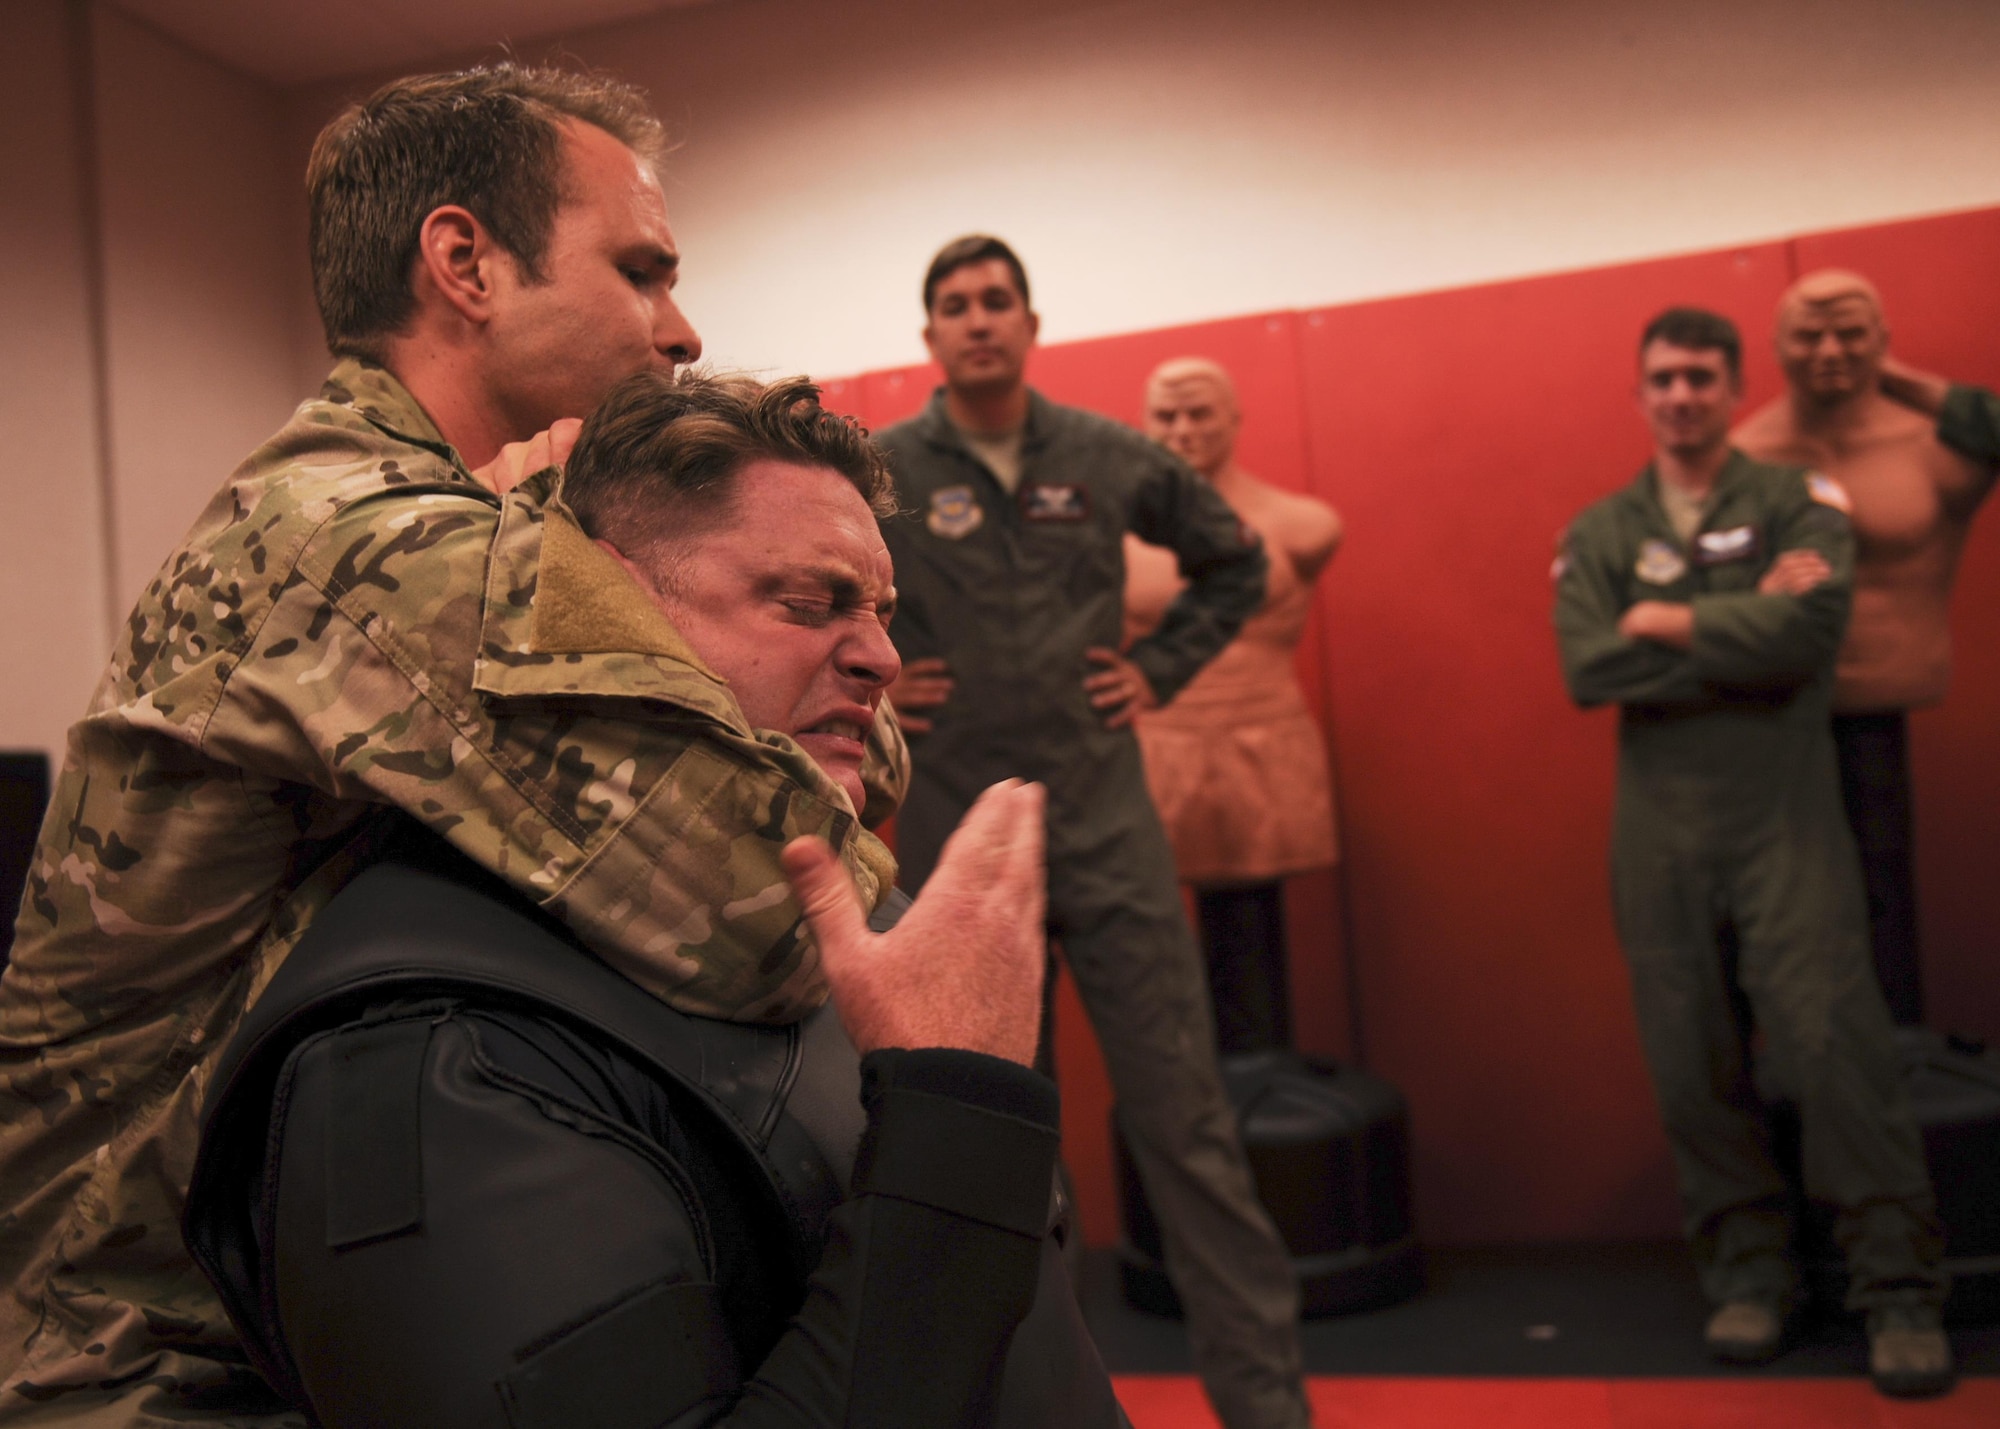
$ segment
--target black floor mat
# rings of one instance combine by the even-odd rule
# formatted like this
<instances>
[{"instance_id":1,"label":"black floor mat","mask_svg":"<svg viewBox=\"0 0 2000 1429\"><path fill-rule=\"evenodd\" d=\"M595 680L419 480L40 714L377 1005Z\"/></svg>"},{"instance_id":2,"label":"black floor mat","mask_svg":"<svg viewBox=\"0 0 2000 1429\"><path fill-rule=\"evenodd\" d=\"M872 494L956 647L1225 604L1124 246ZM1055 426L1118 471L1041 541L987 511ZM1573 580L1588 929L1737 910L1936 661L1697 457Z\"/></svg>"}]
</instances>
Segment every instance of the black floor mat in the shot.
<instances>
[{"instance_id":1,"label":"black floor mat","mask_svg":"<svg viewBox=\"0 0 2000 1429\"><path fill-rule=\"evenodd\" d=\"M1709 1377L1733 1374L1814 1376L1859 1374L1865 1371L1865 1344L1859 1321L1835 1317L1806 1325L1794 1347L1768 1367L1735 1371L1709 1360L1699 1340L1707 1311L1683 1246L1675 1242L1614 1245L1560 1245L1433 1249L1428 1253L1429 1289L1414 1300L1378 1312L1306 1322L1301 1336L1308 1373L1399 1376ZM1088 1321L1111 1373L1188 1373L1191 1369L1182 1324L1130 1309L1120 1297L1112 1252L1087 1252L1082 1300ZM2000 1375L2000 1326L1954 1326L1953 1339L1961 1373Z\"/></svg>"}]
</instances>

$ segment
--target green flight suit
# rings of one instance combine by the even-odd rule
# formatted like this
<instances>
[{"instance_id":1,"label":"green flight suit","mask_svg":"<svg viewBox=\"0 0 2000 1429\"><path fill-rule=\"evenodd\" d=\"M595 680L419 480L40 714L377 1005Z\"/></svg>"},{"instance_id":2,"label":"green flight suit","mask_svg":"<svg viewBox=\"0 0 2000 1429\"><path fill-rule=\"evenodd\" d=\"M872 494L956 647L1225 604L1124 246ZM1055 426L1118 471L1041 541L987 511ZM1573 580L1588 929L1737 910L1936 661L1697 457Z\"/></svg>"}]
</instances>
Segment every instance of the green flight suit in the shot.
<instances>
[{"instance_id":1,"label":"green flight suit","mask_svg":"<svg viewBox=\"0 0 2000 1429\"><path fill-rule=\"evenodd\" d=\"M1989 390L1955 383L1950 388L1939 417L1937 434L1940 441L1972 459L1990 465L2000 465L2000 396Z\"/></svg>"},{"instance_id":2,"label":"green flight suit","mask_svg":"<svg viewBox=\"0 0 2000 1429\"><path fill-rule=\"evenodd\" d=\"M1850 608L1854 545L1843 491L1827 478L1730 454L1690 541L1677 536L1660 502L1654 471L1587 509L1571 524L1556 566L1555 622L1568 689L1581 706L1618 702L1621 714L1612 868L1615 919L1631 970L1638 1025L1678 1171L1686 1228L1709 1297L1789 1302L1795 1291L1783 1181L1772 1161L1731 981L1741 993L1781 1085L1800 1105L1806 1190L1837 1208L1836 1234L1850 1267L1849 1307L1862 1310L1942 1301L1941 1238L1923 1154L1901 1086L1887 1010L1873 974L1857 856L1842 809L1829 722L1833 664ZM1619 634L1622 613L1644 599L1693 604L1694 634L1689 652ZM1803 596L1759 595L1756 584L1782 551L1816 549L1832 567L1832 577ZM1723 928L1735 929L1736 966L1725 964Z\"/></svg>"},{"instance_id":3,"label":"green flight suit","mask_svg":"<svg viewBox=\"0 0 2000 1429\"><path fill-rule=\"evenodd\" d=\"M1127 652L1164 702L1226 645L1263 598L1266 560L1259 540L1201 478L1177 458L1121 424L1029 394L1019 490L1010 495L956 434L939 393L921 414L878 435L894 469L901 513L881 522L900 598L892 635L903 658L945 657L956 686L927 733L911 736L912 780L896 826L902 886L914 892L934 866L943 842L980 790L1005 777L1036 778L1048 787L1048 916L1104 1051L1123 1132L1161 1226L1167 1269L1185 1305L1195 1363L1225 1426L1303 1426L1308 1420L1296 1331L1299 1292L1285 1248L1257 1197L1218 1071L1206 976L1182 903L1170 847L1148 792L1132 729L1108 729L1083 690L1090 646L1117 648L1121 633L1126 531L1174 550L1190 583L1157 630Z\"/></svg>"}]
</instances>

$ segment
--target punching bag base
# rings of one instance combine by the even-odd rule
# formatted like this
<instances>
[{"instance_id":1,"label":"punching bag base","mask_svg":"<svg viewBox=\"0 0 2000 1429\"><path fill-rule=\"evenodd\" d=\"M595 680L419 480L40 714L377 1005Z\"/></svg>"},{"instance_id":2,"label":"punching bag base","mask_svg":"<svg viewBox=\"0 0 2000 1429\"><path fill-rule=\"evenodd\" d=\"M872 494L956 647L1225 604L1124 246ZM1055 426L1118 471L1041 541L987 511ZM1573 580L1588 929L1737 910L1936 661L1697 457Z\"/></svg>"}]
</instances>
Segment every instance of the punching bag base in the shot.
<instances>
[{"instance_id":1,"label":"punching bag base","mask_svg":"<svg viewBox=\"0 0 2000 1429\"><path fill-rule=\"evenodd\" d=\"M1418 1294L1424 1287L1424 1263L1420 1246L1413 1238L1388 1246L1358 1247L1333 1255L1292 1258L1300 1283L1302 1317L1309 1318L1343 1315L1386 1307ZM1181 1302L1160 1264L1122 1241L1117 1248L1122 1293L1127 1303L1143 1312L1176 1319L1184 1315Z\"/></svg>"},{"instance_id":2,"label":"punching bag base","mask_svg":"<svg viewBox=\"0 0 2000 1429\"><path fill-rule=\"evenodd\" d=\"M1284 1244L1301 1287L1302 1313L1311 1316L1343 1314L1393 1303L1421 1291L1425 1275L1412 1215L1408 1113L1405 1099L1390 1083L1359 1069L1306 1058L1288 1047L1222 1056L1218 1064L1226 1095L1237 1113L1244 1151L1261 1200ZM1115 1113L1113 1149L1120 1183L1123 1229L1119 1258L1125 1299L1141 1311L1179 1315L1179 1301L1165 1274L1163 1235Z\"/></svg>"},{"instance_id":3,"label":"punching bag base","mask_svg":"<svg viewBox=\"0 0 2000 1429\"><path fill-rule=\"evenodd\" d=\"M2000 1324L2000 1051L1973 1040L1947 1037L1921 1027L1898 1027L1896 1037L1904 1085L1923 1142L1945 1240L1942 1266L1953 1282L1944 1317L1957 1326ZM1797 1263L1815 1317L1840 1319L1848 1282L1843 1258L1833 1236L1833 1208L1806 1195L1801 1172L1802 1134L1797 1107L1785 1094L1781 1078L1760 1065L1759 1090L1766 1105L1774 1157L1787 1180Z\"/></svg>"}]
</instances>

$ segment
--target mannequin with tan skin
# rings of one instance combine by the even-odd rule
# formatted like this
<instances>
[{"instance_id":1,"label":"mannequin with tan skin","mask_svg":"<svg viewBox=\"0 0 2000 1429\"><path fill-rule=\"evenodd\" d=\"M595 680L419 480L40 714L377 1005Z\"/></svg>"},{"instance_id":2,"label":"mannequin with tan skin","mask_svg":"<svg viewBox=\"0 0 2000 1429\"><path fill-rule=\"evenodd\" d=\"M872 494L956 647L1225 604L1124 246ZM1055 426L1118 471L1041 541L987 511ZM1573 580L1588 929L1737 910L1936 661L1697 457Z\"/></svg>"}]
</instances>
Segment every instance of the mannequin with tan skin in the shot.
<instances>
[{"instance_id":1,"label":"mannequin with tan skin","mask_svg":"<svg viewBox=\"0 0 2000 1429\"><path fill-rule=\"evenodd\" d=\"M1877 291L1863 276L1842 270L1824 270L1803 276L1780 300L1775 343L1789 391L1752 414L1734 433L1734 444L1758 460L1811 467L1838 480L1850 495L1857 550L1853 613L1837 665L1834 715L1846 806L1863 858L1877 968L1897 1022L1916 1023L1922 1016L1909 840L1909 797L1904 712L1941 701L1950 675L1949 597L1970 525L1992 484L1994 471L1939 441L1937 420L1949 386L1943 379L1905 367L1889 355L1890 332Z\"/></svg>"},{"instance_id":2,"label":"mannequin with tan skin","mask_svg":"<svg viewBox=\"0 0 2000 1429\"><path fill-rule=\"evenodd\" d=\"M1164 709L1146 711L1137 722L1150 790L1167 829L1181 876L1194 885L1216 1003L1218 1042L1225 1053L1285 1044L1284 954L1278 880L1284 875L1330 864L1338 857L1322 733L1308 712L1294 672L1295 654L1309 615L1314 581L1331 559L1343 534L1340 518L1327 504L1276 487L1245 472L1234 460L1241 417L1233 382L1224 368L1204 358L1181 358L1164 363L1150 376L1145 393L1146 433L1194 467L1262 538L1270 560L1265 602L1232 642ZM1126 537L1126 644L1153 628L1184 585L1172 553Z\"/></svg>"}]
</instances>

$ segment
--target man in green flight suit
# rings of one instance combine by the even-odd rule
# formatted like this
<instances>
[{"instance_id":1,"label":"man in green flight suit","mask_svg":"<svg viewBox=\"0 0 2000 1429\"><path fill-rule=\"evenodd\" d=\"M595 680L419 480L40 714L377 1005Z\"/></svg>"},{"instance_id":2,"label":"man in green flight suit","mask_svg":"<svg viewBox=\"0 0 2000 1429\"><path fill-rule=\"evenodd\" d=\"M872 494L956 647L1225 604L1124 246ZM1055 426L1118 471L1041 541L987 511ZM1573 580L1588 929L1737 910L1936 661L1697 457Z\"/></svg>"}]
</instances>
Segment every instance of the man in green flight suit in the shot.
<instances>
[{"instance_id":1,"label":"man in green flight suit","mask_svg":"<svg viewBox=\"0 0 2000 1429\"><path fill-rule=\"evenodd\" d=\"M947 380L922 413L881 433L904 514L881 522L902 597L893 635L905 666L890 695L912 736L912 780L896 829L903 887L920 888L951 829L982 787L1014 774L1048 787L1049 919L1105 1053L1121 1127L1161 1227L1167 1270L1186 1308L1195 1362L1226 1429L1300 1429L1310 1421L1297 1338L1298 1289L1287 1254L1256 1194L1218 1070L1206 975L1182 903L1170 847L1148 794L1132 718L1168 700L1231 639L1263 598L1266 561L1260 541L1186 463L1117 422L1048 401L1025 385L1025 364L1039 327L1020 260L1000 239L974 234L946 245L924 279L925 339ZM1127 531L1174 551L1190 583L1152 634L1119 653Z\"/></svg>"},{"instance_id":2,"label":"man in green flight suit","mask_svg":"<svg viewBox=\"0 0 2000 1429\"><path fill-rule=\"evenodd\" d=\"M1655 459L1633 484L1587 508L1570 526L1555 568L1555 621L1566 682L1579 705L1620 704L1620 747L1612 858L1615 921L1631 968L1637 1020L1679 1175L1686 1231L1714 1311L1706 1341L1718 1358L1757 1363L1779 1353L1796 1289L1784 1193L1750 1081L1747 1010L1779 1077L1800 1106L1807 1191L1833 1204L1850 1275L1849 1306L1868 1315L1871 1376L1886 1394L1938 1394L1954 1381L1949 1346L1941 1327L1940 1235L1923 1155L1899 1081L1886 1005L1872 974L1857 858L1843 814L1828 723L1833 664L1849 610L1854 549L1844 490L1817 473L1756 463L1728 445L1729 420L1740 397L1740 337L1726 317L1676 307L1649 324L1640 343L1639 403L1656 439Z\"/></svg>"}]
</instances>

